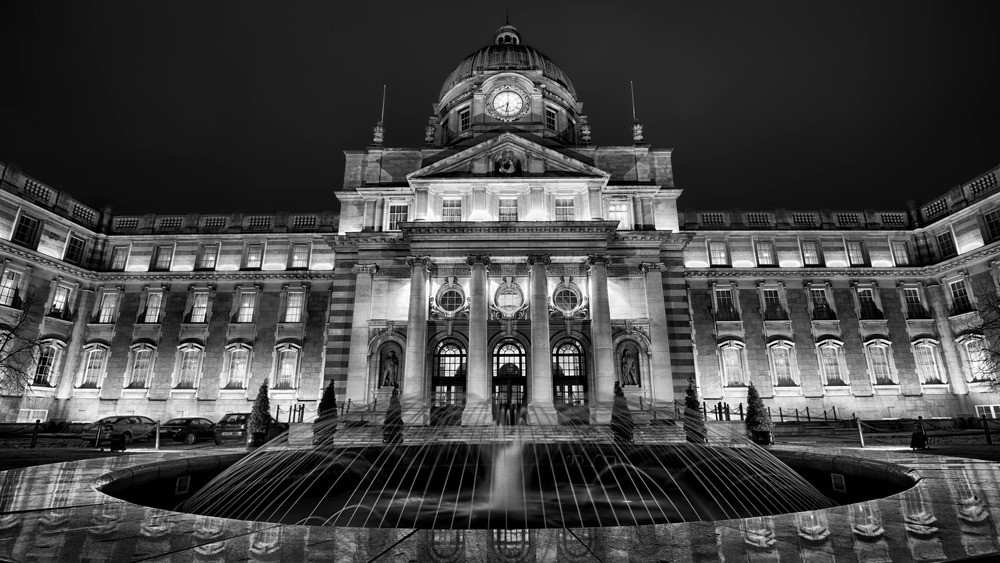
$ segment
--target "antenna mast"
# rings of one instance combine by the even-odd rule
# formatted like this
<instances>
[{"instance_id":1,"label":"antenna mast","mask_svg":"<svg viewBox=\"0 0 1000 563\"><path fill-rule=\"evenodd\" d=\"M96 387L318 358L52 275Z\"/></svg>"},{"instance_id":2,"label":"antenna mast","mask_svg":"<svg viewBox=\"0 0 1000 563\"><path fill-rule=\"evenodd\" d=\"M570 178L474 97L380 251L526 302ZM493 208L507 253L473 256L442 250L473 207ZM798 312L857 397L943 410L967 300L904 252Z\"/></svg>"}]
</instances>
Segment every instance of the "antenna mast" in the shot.
<instances>
[{"instance_id":1,"label":"antenna mast","mask_svg":"<svg viewBox=\"0 0 1000 563\"><path fill-rule=\"evenodd\" d=\"M384 83L383 87L383 91L382 104L380 118L380 123L384 121L384 114L386 95L386 86ZM633 112L634 114L634 110L633 108Z\"/></svg>"},{"instance_id":2,"label":"antenna mast","mask_svg":"<svg viewBox=\"0 0 1000 563\"><path fill-rule=\"evenodd\" d=\"M633 121L636 121L635 103L634 98L634 89L633 82L634 81L630 80L631 103L632 105L632 113Z\"/></svg>"}]
</instances>

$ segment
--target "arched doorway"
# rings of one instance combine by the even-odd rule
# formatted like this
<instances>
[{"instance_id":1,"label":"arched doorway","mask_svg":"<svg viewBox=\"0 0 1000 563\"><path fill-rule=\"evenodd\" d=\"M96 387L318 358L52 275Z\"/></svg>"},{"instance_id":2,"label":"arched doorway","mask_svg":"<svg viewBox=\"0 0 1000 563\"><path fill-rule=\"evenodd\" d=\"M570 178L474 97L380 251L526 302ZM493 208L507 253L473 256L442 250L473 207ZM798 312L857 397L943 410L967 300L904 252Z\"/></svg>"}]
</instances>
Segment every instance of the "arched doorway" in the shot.
<instances>
[{"instance_id":1,"label":"arched doorway","mask_svg":"<svg viewBox=\"0 0 1000 563\"><path fill-rule=\"evenodd\" d=\"M589 422L589 413L587 397L587 360L581 344L575 340L568 339L560 342L553 349L552 355L553 361L552 369L554 405L559 415L559 423L578 424L585 424Z\"/></svg>"},{"instance_id":2,"label":"arched doorway","mask_svg":"<svg viewBox=\"0 0 1000 563\"><path fill-rule=\"evenodd\" d=\"M493 412L495 424L516 424L525 419L527 400L526 359L524 349L518 342L506 341L501 343L494 349L493 360Z\"/></svg>"},{"instance_id":3,"label":"arched doorway","mask_svg":"<svg viewBox=\"0 0 1000 563\"><path fill-rule=\"evenodd\" d=\"M432 400L430 412L431 425L460 425L465 402L466 378L466 350L459 342L452 340L447 340L438 344L435 350L433 359L432 386Z\"/></svg>"}]
</instances>

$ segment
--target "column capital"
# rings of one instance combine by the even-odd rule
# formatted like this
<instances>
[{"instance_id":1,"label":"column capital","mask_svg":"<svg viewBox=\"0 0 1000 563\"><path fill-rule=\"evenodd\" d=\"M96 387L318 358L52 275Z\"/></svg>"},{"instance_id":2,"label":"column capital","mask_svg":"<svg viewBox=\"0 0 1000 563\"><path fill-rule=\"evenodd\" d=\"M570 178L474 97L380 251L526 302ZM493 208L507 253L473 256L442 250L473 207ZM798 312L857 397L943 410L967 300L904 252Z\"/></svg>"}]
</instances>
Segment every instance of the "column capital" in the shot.
<instances>
[{"instance_id":1,"label":"column capital","mask_svg":"<svg viewBox=\"0 0 1000 563\"><path fill-rule=\"evenodd\" d=\"M489 255L469 255L466 261L468 265L473 266L477 264L482 264L488 268L491 264L491 260Z\"/></svg>"},{"instance_id":2,"label":"column capital","mask_svg":"<svg viewBox=\"0 0 1000 563\"><path fill-rule=\"evenodd\" d=\"M366 271L369 275L374 276L377 272L380 267L376 264L357 264L352 267L352 273L356 274L360 274Z\"/></svg>"},{"instance_id":3,"label":"column capital","mask_svg":"<svg viewBox=\"0 0 1000 563\"><path fill-rule=\"evenodd\" d=\"M610 265L612 261L610 255L596 254L586 256L585 263L590 269L597 265L601 264L606 267Z\"/></svg>"},{"instance_id":4,"label":"column capital","mask_svg":"<svg viewBox=\"0 0 1000 563\"><path fill-rule=\"evenodd\" d=\"M406 264L412 268L418 264L422 264L424 268L429 268L432 262L430 256L424 255L414 255L406 258Z\"/></svg>"},{"instance_id":5,"label":"column capital","mask_svg":"<svg viewBox=\"0 0 1000 563\"><path fill-rule=\"evenodd\" d=\"M542 266L546 266L550 265L551 261L550 255L544 254L532 254L528 256L527 261L528 265L532 266L536 264L541 264Z\"/></svg>"},{"instance_id":6,"label":"column capital","mask_svg":"<svg viewBox=\"0 0 1000 563\"><path fill-rule=\"evenodd\" d=\"M643 273L647 273L647 272L655 269L662 273L667 269L665 265L661 262L640 262L640 268Z\"/></svg>"}]
</instances>

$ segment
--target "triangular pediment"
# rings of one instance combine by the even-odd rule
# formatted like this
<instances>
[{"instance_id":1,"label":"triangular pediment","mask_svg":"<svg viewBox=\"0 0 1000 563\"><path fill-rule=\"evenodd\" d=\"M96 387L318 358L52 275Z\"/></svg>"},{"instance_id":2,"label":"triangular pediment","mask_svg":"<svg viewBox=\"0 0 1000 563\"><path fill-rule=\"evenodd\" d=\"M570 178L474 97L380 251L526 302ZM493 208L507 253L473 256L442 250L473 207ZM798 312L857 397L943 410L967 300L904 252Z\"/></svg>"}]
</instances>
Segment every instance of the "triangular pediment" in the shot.
<instances>
[{"instance_id":1,"label":"triangular pediment","mask_svg":"<svg viewBox=\"0 0 1000 563\"><path fill-rule=\"evenodd\" d=\"M607 181L611 174L582 161L512 133L506 132L429 164L407 175L407 180L411 182L424 180L468 178L517 179L532 178L578 178Z\"/></svg>"}]
</instances>

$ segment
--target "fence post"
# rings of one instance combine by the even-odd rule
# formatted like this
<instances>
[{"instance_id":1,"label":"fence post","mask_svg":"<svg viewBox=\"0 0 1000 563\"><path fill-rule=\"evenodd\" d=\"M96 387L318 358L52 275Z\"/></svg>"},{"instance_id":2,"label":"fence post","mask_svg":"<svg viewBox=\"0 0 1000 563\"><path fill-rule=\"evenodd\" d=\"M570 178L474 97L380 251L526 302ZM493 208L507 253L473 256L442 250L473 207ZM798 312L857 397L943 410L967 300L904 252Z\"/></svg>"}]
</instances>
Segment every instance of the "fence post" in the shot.
<instances>
[{"instance_id":1,"label":"fence post","mask_svg":"<svg viewBox=\"0 0 1000 563\"><path fill-rule=\"evenodd\" d=\"M854 414L854 419L858 432L860 445L863 449L865 446L863 433L860 419L858 419Z\"/></svg>"},{"instance_id":2,"label":"fence post","mask_svg":"<svg viewBox=\"0 0 1000 563\"><path fill-rule=\"evenodd\" d=\"M154 449L159 451L160 447L160 420L156 420L154 427L155 439Z\"/></svg>"},{"instance_id":3,"label":"fence post","mask_svg":"<svg viewBox=\"0 0 1000 563\"><path fill-rule=\"evenodd\" d=\"M983 422L985 431L986 442L989 446L993 444L988 420L985 414L981 417Z\"/></svg>"},{"instance_id":4,"label":"fence post","mask_svg":"<svg viewBox=\"0 0 1000 563\"><path fill-rule=\"evenodd\" d=\"M810 413L808 405L805 409L806 419L807 417L807 422L811 422L811 418Z\"/></svg>"},{"instance_id":5,"label":"fence post","mask_svg":"<svg viewBox=\"0 0 1000 563\"><path fill-rule=\"evenodd\" d=\"M702 404L703 414L703 419L708 421L708 417L707 404L705 403Z\"/></svg>"},{"instance_id":6,"label":"fence post","mask_svg":"<svg viewBox=\"0 0 1000 563\"><path fill-rule=\"evenodd\" d=\"M768 413L768 419L771 420L772 418L771 408L768 406L767 408L766 406Z\"/></svg>"},{"instance_id":7,"label":"fence post","mask_svg":"<svg viewBox=\"0 0 1000 563\"><path fill-rule=\"evenodd\" d=\"M780 422L784 422L784 416L782 408L779 405L779 414Z\"/></svg>"},{"instance_id":8,"label":"fence post","mask_svg":"<svg viewBox=\"0 0 1000 563\"><path fill-rule=\"evenodd\" d=\"M828 422L827 411L825 410L824 409L823 414L824 423L826 423Z\"/></svg>"},{"instance_id":9,"label":"fence post","mask_svg":"<svg viewBox=\"0 0 1000 563\"><path fill-rule=\"evenodd\" d=\"M923 417L922 416L918 416L918 424L920 433L924 435L926 434L923 421Z\"/></svg>"},{"instance_id":10,"label":"fence post","mask_svg":"<svg viewBox=\"0 0 1000 563\"><path fill-rule=\"evenodd\" d=\"M738 404L738 410L739 418L742 422L744 419L744 413L743 406L742 402Z\"/></svg>"},{"instance_id":11,"label":"fence post","mask_svg":"<svg viewBox=\"0 0 1000 563\"><path fill-rule=\"evenodd\" d=\"M833 417L835 422L839 420L838 419L835 406L834 405L831 409L833 413Z\"/></svg>"},{"instance_id":12,"label":"fence post","mask_svg":"<svg viewBox=\"0 0 1000 563\"><path fill-rule=\"evenodd\" d=\"M795 409L795 414L796 422L800 422L799 411L796 407Z\"/></svg>"},{"instance_id":13,"label":"fence post","mask_svg":"<svg viewBox=\"0 0 1000 563\"><path fill-rule=\"evenodd\" d=\"M95 448L100 449L100 442L104 423L99 421L96 435L95 440Z\"/></svg>"},{"instance_id":14,"label":"fence post","mask_svg":"<svg viewBox=\"0 0 1000 563\"><path fill-rule=\"evenodd\" d=\"M40 419L36 419L30 444L30 448L35 448L36 446L37 438L41 424Z\"/></svg>"},{"instance_id":15,"label":"fence post","mask_svg":"<svg viewBox=\"0 0 1000 563\"><path fill-rule=\"evenodd\" d=\"M731 421L730 408L728 403L729 402L725 403L725 420L727 421Z\"/></svg>"}]
</instances>

